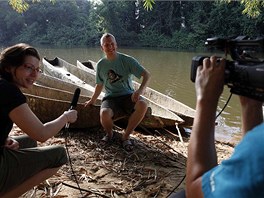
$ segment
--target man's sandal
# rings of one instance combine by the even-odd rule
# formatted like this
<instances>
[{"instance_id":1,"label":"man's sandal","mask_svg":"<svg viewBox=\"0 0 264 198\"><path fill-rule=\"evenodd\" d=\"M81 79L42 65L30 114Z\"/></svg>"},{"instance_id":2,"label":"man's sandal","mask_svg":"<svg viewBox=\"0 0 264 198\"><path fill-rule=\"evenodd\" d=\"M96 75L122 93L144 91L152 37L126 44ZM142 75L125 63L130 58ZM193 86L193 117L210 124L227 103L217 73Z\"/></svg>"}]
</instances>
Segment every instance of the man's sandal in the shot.
<instances>
[{"instance_id":1,"label":"man's sandal","mask_svg":"<svg viewBox=\"0 0 264 198\"><path fill-rule=\"evenodd\" d=\"M110 137L108 134L106 135L100 140L100 144L103 146L104 146L111 143L113 140L114 134Z\"/></svg>"},{"instance_id":2,"label":"man's sandal","mask_svg":"<svg viewBox=\"0 0 264 198\"><path fill-rule=\"evenodd\" d=\"M122 143L122 145L125 151L126 150L127 152L131 152L133 150L134 146L129 138L128 140L124 140Z\"/></svg>"}]
</instances>

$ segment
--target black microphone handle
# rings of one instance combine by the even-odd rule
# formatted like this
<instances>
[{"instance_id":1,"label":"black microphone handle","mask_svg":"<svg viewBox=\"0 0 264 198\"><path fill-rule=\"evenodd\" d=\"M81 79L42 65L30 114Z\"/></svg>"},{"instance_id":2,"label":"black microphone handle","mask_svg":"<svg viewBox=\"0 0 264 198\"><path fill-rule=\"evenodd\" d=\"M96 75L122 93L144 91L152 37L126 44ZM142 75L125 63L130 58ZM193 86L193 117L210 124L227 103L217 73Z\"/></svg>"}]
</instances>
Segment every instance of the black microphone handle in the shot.
<instances>
[{"instance_id":1,"label":"black microphone handle","mask_svg":"<svg viewBox=\"0 0 264 198\"><path fill-rule=\"evenodd\" d=\"M77 104L80 94L81 91L80 88L76 88L75 92L74 93L73 97L70 107L69 111L70 110L71 110L77 106ZM66 124L65 128L68 129L70 124L71 123L66 123Z\"/></svg>"},{"instance_id":2,"label":"black microphone handle","mask_svg":"<svg viewBox=\"0 0 264 198\"><path fill-rule=\"evenodd\" d=\"M73 98L71 103L70 108L71 109L75 108L77 105L77 104L80 94L81 91L80 88L76 88L75 92L74 93Z\"/></svg>"}]
</instances>

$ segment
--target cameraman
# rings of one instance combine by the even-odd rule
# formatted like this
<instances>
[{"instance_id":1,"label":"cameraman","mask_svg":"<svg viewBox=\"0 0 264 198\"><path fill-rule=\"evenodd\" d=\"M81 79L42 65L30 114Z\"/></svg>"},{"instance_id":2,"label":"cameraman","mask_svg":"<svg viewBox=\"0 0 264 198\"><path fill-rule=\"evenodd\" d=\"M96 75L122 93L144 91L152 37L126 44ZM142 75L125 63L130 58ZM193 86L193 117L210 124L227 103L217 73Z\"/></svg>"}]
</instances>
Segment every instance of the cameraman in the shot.
<instances>
[{"instance_id":1,"label":"cameraman","mask_svg":"<svg viewBox=\"0 0 264 198\"><path fill-rule=\"evenodd\" d=\"M219 98L223 90L224 82L225 61L223 58L218 62L215 56L203 60L203 65L198 67L197 72L195 85L197 98L196 107L196 113L188 150L187 175L187 198L193 197L197 198L202 197L232 197L236 198L247 197L264 197L264 128L263 119L262 102L240 96L240 101L242 109L242 131L244 136L241 142L237 145L231 158L224 161L218 166L217 159L214 136L216 111Z\"/></svg>"}]
</instances>

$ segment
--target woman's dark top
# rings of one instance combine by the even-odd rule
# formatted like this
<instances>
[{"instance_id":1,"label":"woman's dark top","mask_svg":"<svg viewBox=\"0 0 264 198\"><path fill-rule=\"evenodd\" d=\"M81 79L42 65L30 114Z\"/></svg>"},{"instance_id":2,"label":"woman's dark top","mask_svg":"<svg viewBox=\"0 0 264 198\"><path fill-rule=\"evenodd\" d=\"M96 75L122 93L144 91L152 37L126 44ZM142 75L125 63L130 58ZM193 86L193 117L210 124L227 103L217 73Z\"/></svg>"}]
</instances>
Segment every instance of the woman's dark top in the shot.
<instances>
[{"instance_id":1,"label":"woman's dark top","mask_svg":"<svg viewBox=\"0 0 264 198\"><path fill-rule=\"evenodd\" d=\"M26 102L26 98L19 88L15 85L5 80L0 78L0 154L5 143L5 141L13 126L13 122L9 117L9 113L15 108Z\"/></svg>"}]
</instances>

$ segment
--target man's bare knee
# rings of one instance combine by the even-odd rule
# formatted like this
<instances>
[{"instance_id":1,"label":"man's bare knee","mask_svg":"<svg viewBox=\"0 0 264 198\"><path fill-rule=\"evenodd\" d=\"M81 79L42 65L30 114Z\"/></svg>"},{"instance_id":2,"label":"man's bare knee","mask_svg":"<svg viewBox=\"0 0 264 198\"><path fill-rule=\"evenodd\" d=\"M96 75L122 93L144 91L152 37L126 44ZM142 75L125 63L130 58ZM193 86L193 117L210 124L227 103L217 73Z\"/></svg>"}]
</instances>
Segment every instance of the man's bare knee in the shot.
<instances>
[{"instance_id":1,"label":"man's bare knee","mask_svg":"<svg viewBox=\"0 0 264 198\"><path fill-rule=\"evenodd\" d=\"M108 117L112 117L113 115L113 111L111 109L107 108L103 108L102 110L101 108L100 114L101 116Z\"/></svg>"},{"instance_id":2,"label":"man's bare knee","mask_svg":"<svg viewBox=\"0 0 264 198\"><path fill-rule=\"evenodd\" d=\"M147 111L148 105L144 100L141 100L137 101L135 108L137 110L143 111Z\"/></svg>"}]
</instances>

